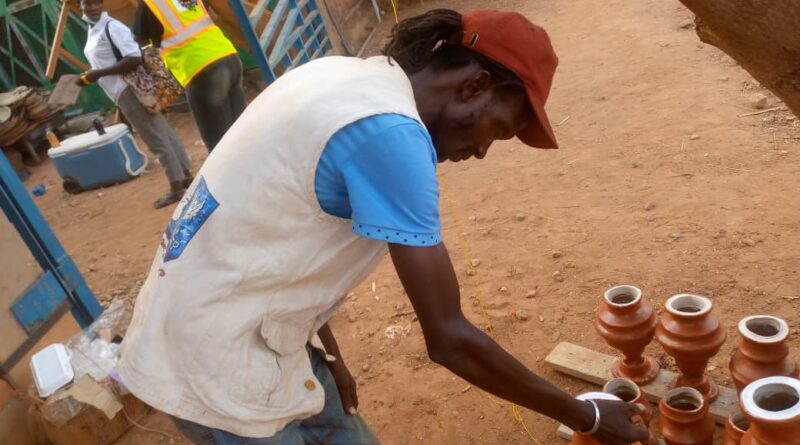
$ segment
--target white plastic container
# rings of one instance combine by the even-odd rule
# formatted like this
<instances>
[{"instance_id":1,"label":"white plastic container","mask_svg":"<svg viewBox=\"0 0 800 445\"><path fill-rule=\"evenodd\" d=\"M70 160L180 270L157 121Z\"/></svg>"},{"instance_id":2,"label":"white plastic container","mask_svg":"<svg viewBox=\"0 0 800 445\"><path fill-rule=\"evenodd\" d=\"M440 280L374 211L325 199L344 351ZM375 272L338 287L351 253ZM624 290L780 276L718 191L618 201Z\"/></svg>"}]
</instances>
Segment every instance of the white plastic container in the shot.
<instances>
[{"instance_id":1,"label":"white plastic container","mask_svg":"<svg viewBox=\"0 0 800 445\"><path fill-rule=\"evenodd\" d=\"M74 377L74 372L70 362L70 354L66 347L62 344L57 343L48 346L32 356L31 361L31 368L34 379L39 395L43 398L48 397L64 386L72 381Z\"/></svg>"}]
</instances>

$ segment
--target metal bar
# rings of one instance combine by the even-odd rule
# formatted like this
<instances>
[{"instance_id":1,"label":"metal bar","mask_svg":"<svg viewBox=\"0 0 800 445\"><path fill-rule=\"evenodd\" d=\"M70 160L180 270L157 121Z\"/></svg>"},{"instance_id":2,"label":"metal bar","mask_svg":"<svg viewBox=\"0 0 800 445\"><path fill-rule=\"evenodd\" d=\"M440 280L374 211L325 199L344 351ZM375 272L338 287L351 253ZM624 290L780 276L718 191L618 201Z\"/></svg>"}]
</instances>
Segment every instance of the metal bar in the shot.
<instances>
[{"instance_id":1,"label":"metal bar","mask_svg":"<svg viewBox=\"0 0 800 445\"><path fill-rule=\"evenodd\" d=\"M378 22L380 23L382 20L379 7L377 3L377 0L371 0L376 17Z\"/></svg>"},{"instance_id":2,"label":"metal bar","mask_svg":"<svg viewBox=\"0 0 800 445\"><path fill-rule=\"evenodd\" d=\"M24 71L32 77L36 78L38 74L26 65L21 63L17 63L14 61L19 60L11 52L5 49L0 48L0 53L8 57L12 64L11 66L12 74L12 84L10 88L16 87L16 80L15 65Z\"/></svg>"},{"instance_id":3,"label":"metal bar","mask_svg":"<svg viewBox=\"0 0 800 445\"><path fill-rule=\"evenodd\" d=\"M29 334L59 305L66 299L66 293L61 285L52 271L47 270L23 292L20 294L12 304L11 310L18 322Z\"/></svg>"},{"instance_id":4,"label":"metal bar","mask_svg":"<svg viewBox=\"0 0 800 445\"><path fill-rule=\"evenodd\" d=\"M251 26L256 27L259 20L263 15L270 1L271 0L258 0L258 2L250 12L249 15L249 19Z\"/></svg>"},{"instance_id":5,"label":"metal bar","mask_svg":"<svg viewBox=\"0 0 800 445\"><path fill-rule=\"evenodd\" d=\"M296 29L297 25L296 21L299 16L299 8L296 7L296 3L292 0L293 6L289 11L279 34L272 49L272 53L269 58L272 59L276 54L278 58L285 52L287 39L294 29Z\"/></svg>"},{"instance_id":6,"label":"metal bar","mask_svg":"<svg viewBox=\"0 0 800 445\"><path fill-rule=\"evenodd\" d=\"M0 371L7 373L33 348L36 344L56 323L69 309L69 302L65 300L42 322L36 328L20 346L0 365Z\"/></svg>"},{"instance_id":7,"label":"metal bar","mask_svg":"<svg viewBox=\"0 0 800 445\"><path fill-rule=\"evenodd\" d=\"M278 59L291 47L292 47L297 39L302 37L302 34L313 18L319 15L319 11L314 11L310 14L308 19L304 20L299 14L299 7L294 14L290 13L289 17L296 23L290 26L288 17L281 34L272 50L272 53L270 57L270 64L272 65L274 61Z\"/></svg>"},{"instance_id":8,"label":"metal bar","mask_svg":"<svg viewBox=\"0 0 800 445\"><path fill-rule=\"evenodd\" d=\"M2 65L0 65L0 85L3 89L8 90L12 89L14 85L12 84L11 79L8 73ZM2 49L0 49L0 52L2 52Z\"/></svg>"},{"instance_id":9,"label":"metal bar","mask_svg":"<svg viewBox=\"0 0 800 445\"><path fill-rule=\"evenodd\" d=\"M11 33L9 23L9 14L4 14L5 33L7 42L7 48L0 51L1 52L9 57L11 78L10 79L11 84L9 88L16 86L15 59L13 55L13 45ZM1 4L4 6L4 3L0 3ZM31 75L34 77L36 75Z\"/></svg>"},{"instance_id":10,"label":"metal bar","mask_svg":"<svg viewBox=\"0 0 800 445\"><path fill-rule=\"evenodd\" d=\"M7 11L12 14L35 6L38 4L38 0L21 0L23 1L18 1L14 3L7 7Z\"/></svg>"},{"instance_id":11,"label":"metal bar","mask_svg":"<svg viewBox=\"0 0 800 445\"><path fill-rule=\"evenodd\" d=\"M77 270L71 258L66 252L19 179L5 156L0 152L0 206L19 233L43 270L52 271L65 290L71 302L76 320L83 326L88 326L102 311L101 306Z\"/></svg>"},{"instance_id":12,"label":"metal bar","mask_svg":"<svg viewBox=\"0 0 800 445\"><path fill-rule=\"evenodd\" d=\"M263 77L268 84L274 82L275 78L274 74L268 63L263 49L260 44L259 39L253 27L250 23L247 13L241 0L229 0L229 3L241 27L249 46Z\"/></svg>"},{"instance_id":13,"label":"metal bar","mask_svg":"<svg viewBox=\"0 0 800 445\"><path fill-rule=\"evenodd\" d=\"M308 59L312 61L311 52L309 52L309 48L313 48L315 53L320 48L318 37L320 32L325 29L321 26L317 26L313 31L313 32L303 44L302 49L298 50L298 54L292 62L292 66L297 66L298 59L301 54L305 54Z\"/></svg>"},{"instance_id":14,"label":"metal bar","mask_svg":"<svg viewBox=\"0 0 800 445\"><path fill-rule=\"evenodd\" d=\"M25 38L16 21L16 18L12 18L9 22L10 25L17 37L21 46L22 46L25 51L30 63L36 71L38 79L40 82L44 83L45 75L45 71L35 56L35 54L30 47L28 42Z\"/></svg>"},{"instance_id":15,"label":"metal bar","mask_svg":"<svg viewBox=\"0 0 800 445\"><path fill-rule=\"evenodd\" d=\"M312 53L311 59L315 59L324 55L331 49L329 38L326 36L320 43L320 48L315 51L313 55Z\"/></svg>"},{"instance_id":16,"label":"metal bar","mask_svg":"<svg viewBox=\"0 0 800 445\"><path fill-rule=\"evenodd\" d=\"M259 37L259 47L263 53L269 44L273 36L281 22L284 15L292 0L279 0L279 2L273 11L269 20L263 31ZM243 27L244 23L242 23Z\"/></svg>"}]
</instances>

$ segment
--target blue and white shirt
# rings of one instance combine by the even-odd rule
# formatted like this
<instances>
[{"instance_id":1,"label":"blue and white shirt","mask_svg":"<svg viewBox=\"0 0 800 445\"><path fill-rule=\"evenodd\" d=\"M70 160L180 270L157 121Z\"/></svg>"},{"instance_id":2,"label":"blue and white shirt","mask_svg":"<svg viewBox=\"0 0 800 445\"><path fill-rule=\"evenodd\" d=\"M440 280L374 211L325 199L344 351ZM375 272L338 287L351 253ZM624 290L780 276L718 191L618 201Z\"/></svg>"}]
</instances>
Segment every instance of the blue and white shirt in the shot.
<instances>
[{"instance_id":1,"label":"blue and white shirt","mask_svg":"<svg viewBox=\"0 0 800 445\"><path fill-rule=\"evenodd\" d=\"M438 205L438 184L436 176L436 153L427 130L418 122L408 117L395 114L381 114L362 119L339 130L326 144L316 170L315 191L321 207L328 214L352 220L353 233L366 238L409 246L431 246L441 243L441 226Z\"/></svg>"}]
</instances>

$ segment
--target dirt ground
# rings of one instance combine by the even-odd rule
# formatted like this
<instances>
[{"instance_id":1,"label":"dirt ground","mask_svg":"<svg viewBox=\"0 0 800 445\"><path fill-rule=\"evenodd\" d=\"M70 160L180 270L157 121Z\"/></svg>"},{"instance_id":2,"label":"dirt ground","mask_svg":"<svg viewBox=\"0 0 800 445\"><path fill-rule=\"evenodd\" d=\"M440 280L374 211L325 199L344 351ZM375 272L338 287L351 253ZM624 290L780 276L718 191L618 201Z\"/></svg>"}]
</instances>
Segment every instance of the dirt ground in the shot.
<instances>
[{"instance_id":1,"label":"dirt ground","mask_svg":"<svg viewBox=\"0 0 800 445\"><path fill-rule=\"evenodd\" d=\"M495 144L486 160L440 166L455 209L442 197L444 235L460 277L465 313L477 324L486 326L474 299L478 292L465 273L464 243L480 262L477 275L499 343L535 371L573 394L595 389L590 385L555 373L542 360L559 341L571 341L603 352L612 352L594 332L591 320L602 291L614 284L637 284L659 307L675 292L692 292L711 296L728 331L728 341L708 369L719 384L732 385L726 366L736 341L735 323L744 316L760 313L780 315L790 323L792 352L800 357L800 274L797 197L800 190L800 131L797 120L786 111L738 118L753 110L751 96L759 92L769 95L769 106L781 105L723 53L700 43L693 30L691 14L675 0L604 1L498 0L401 2L402 17L438 7L462 9L494 7L519 11L548 29L561 61L548 107L562 149L534 151L513 140ZM533 444L507 407L494 404L480 391L427 360L423 338L389 260L355 291L332 322L347 362L360 384L360 411L386 444ZM51 164L36 169L27 186L43 182L53 188L37 201L100 299L135 299L172 209L153 210L150 203L167 188L166 180L156 165L145 176L122 185L74 196L63 193ZM189 115L170 115L199 168L206 154ZM524 420L539 444L558 444L555 422L523 409ZM124 443L163 443L157 434L136 429ZM146 425L176 433L164 416L153 416ZM391 15L387 14L379 35L387 34ZM514 315L521 308L530 316L525 321Z\"/></svg>"}]
</instances>

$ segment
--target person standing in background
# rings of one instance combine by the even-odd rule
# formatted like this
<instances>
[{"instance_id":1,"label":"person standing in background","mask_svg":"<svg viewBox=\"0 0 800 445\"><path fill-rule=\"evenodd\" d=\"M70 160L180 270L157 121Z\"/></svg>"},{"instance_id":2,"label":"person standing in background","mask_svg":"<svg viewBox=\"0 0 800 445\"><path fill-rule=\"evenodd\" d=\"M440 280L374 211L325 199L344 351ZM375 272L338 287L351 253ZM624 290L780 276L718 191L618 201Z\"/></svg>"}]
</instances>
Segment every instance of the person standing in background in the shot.
<instances>
[{"instance_id":1,"label":"person standing in background","mask_svg":"<svg viewBox=\"0 0 800 445\"><path fill-rule=\"evenodd\" d=\"M182 143L161 113L151 114L139 100L133 91L121 76L134 70L143 62L140 49L129 28L121 22L110 17L103 9L103 0L81 0L80 4L83 14L83 20L90 24L84 53L92 68L83 74L78 81L78 85L85 86L98 82L105 92L117 105L134 130L138 132L152 153L154 153L163 167L170 184L170 190L154 202L155 209L165 207L182 199L185 189L192 183L191 162Z\"/></svg>"},{"instance_id":2,"label":"person standing in background","mask_svg":"<svg viewBox=\"0 0 800 445\"><path fill-rule=\"evenodd\" d=\"M210 152L246 107L242 83L243 67L234 46L213 22L202 0L142 0L137 10L133 28L134 33L141 42L148 41L161 48L161 54L165 65L185 89L188 103L206 147Z\"/></svg>"}]
</instances>

